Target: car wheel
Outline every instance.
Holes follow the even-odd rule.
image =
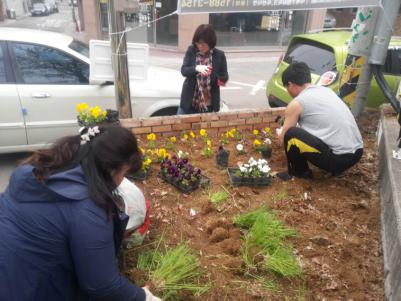
[[[287,105],[287,104],[279,100],[273,100],[269,99],[268,102],[270,107],[273,108],[286,107]]]
[[[164,108],[158,111],[157,111],[151,115],[152,117],[159,116],[167,116],[176,115],[178,107],[167,107],[169,108]]]

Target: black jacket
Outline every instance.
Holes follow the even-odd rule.
[[[183,84],[180,103],[180,107],[184,110],[185,113],[195,113],[192,107],[192,102],[194,94],[196,82],[196,77],[197,71],[195,70],[196,66],[196,55],[197,49],[192,45],[188,47],[186,52],[181,70],[182,75],[186,78]],[[216,81],[219,79],[224,82],[228,81],[227,63],[224,52],[218,49],[214,48],[212,58],[211,88],[212,108],[214,112],[218,112],[220,109],[220,89]]]

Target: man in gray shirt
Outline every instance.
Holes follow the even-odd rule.
[[[325,87],[312,85],[310,70],[306,64],[297,62],[290,65],[282,74],[282,82],[293,99],[286,108],[284,125],[279,136],[280,142],[284,144],[288,165],[288,173],[282,172],[277,174],[281,179],[286,180],[294,177],[311,178],[312,173],[308,166],[308,162],[335,175],[339,174],[351,167],[359,161],[363,152],[363,143],[362,138],[354,118],[346,104],[330,89]]]

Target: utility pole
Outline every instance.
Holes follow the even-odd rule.
[[[358,116],[362,111],[366,103],[367,96],[370,86],[372,75],[367,59],[369,57],[374,31],[377,21],[377,16],[379,12],[379,8],[367,7],[357,9],[356,16],[352,24],[352,35],[349,42],[348,53],[340,82],[340,98],[344,99],[346,103],[350,106],[354,116]]]
[[[118,109],[120,118],[132,118],[132,112],[130,92],[127,53],[127,47],[125,31],[125,22],[124,13],[121,11],[116,11],[114,2],[120,0],[108,0],[108,10],[109,32],[111,44],[112,61],[112,65],[114,72],[114,82],[116,102],[117,109]]]

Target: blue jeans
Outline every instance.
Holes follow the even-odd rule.
[[[185,115],[186,114],[182,108],[180,107],[178,107],[176,115]]]

